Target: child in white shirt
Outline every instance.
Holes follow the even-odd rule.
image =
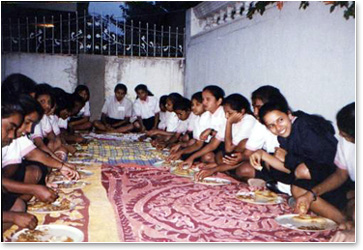
[[[90,98],[90,93],[89,88],[85,85],[78,85],[75,90],[73,94],[74,95],[81,96],[85,103],[82,109],[75,116],[71,117],[71,119],[69,123],[69,126],[74,130],[91,130],[93,125],[90,121],[90,115],[91,117],[89,100]]]
[[[224,138],[224,148],[217,152],[216,156],[215,163],[209,164],[208,165],[207,169],[200,171],[196,176],[197,180],[201,180],[217,172],[221,172],[234,169],[238,166],[225,164],[222,161],[222,157],[226,154],[230,154],[234,152],[243,152],[245,149],[245,144],[251,133],[251,131],[256,121],[252,114],[248,100],[240,94],[233,94],[224,99],[223,105],[224,111],[227,119],[226,126],[224,130],[218,131],[216,138]]]
[[[148,90],[147,86],[143,84],[140,84],[134,88],[137,95],[137,97],[133,105],[134,115],[138,118],[133,124],[135,129],[140,132],[145,132],[157,128],[159,121],[159,111],[160,113],[159,103],[158,99]]]
[[[116,85],[114,91],[115,95],[107,98],[102,109],[101,121],[95,121],[94,124],[97,130],[101,131],[110,132],[114,132],[123,133],[131,131],[135,127],[130,123],[130,119],[132,114],[132,102],[126,97],[127,93],[127,89],[126,85],[120,83]]]

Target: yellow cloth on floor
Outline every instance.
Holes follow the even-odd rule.
[[[114,211],[110,202],[107,197],[106,191],[101,182],[101,164],[93,164],[85,169],[89,170],[95,173],[84,180],[92,183],[92,185],[85,186],[83,190],[86,197],[90,200],[89,215],[89,219],[88,232],[89,242],[120,242],[118,235],[116,223],[116,219]]]

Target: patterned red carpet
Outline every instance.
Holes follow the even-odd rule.
[[[219,186],[208,186],[194,183],[191,179],[171,175],[168,171],[149,168],[141,166],[123,164],[125,165],[114,166],[102,165],[102,182],[107,191],[108,197],[117,214],[120,242],[318,242],[327,241],[334,232],[305,232],[288,229],[280,226],[275,222],[274,218],[279,215],[292,213],[286,201],[278,205],[255,205],[246,203],[235,198],[237,191],[250,191],[247,185],[233,180],[231,185]]]

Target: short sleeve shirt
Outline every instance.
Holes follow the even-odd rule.
[[[158,129],[165,130],[166,126],[166,112],[159,112],[159,120]]]
[[[160,112],[159,103],[158,98],[157,98],[153,96],[148,96],[146,100],[147,101],[141,101],[139,98],[135,100],[133,107],[135,116],[140,117],[143,119],[147,119],[152,117],[156,114]]]
[[[272,134],[264,125],[257,121],[256,121],[249,137],[246,144],[246,147],[248,150],[255,151],[259,149],[263,149],[267,152],[270,153],[274,153],[276,147],[279,147],[279,143],[276,135]]]
[[[89,101],[87,101],[84,106],[76,116],[79,117],[89,117],[90,115],[90,106]]]
[[[169,132],[176,132],[178,127],[178,125],[180,121],[175,112],[172,112],[166,111],[166,131]]]
[[[36,148],[36,147],[32,141],[26,136],[22,136],[12,141],[11,144],[2,148],[2,167],[5,167],[12,164],[20,164],[22,161],[23,157]]]
[[[217,133],[216,139],[221,140],[219,141],[224,141],[224,132],[226,124],[226,119],[224,110],[222,106],[221,106],[212,114],[211,112],[207,111],[202,114],[200,119],[200,123],[201,133],[205,130],[210,128],[218,132]],[[207,141],[208,142],[209,142],[211,138],[209,137]]]
[[[132,103],[127,97],[123,98],[121,102],[117,101],[116,96],[112,96],[107,98],[104,105],[102,109],[102,113],[106,114],[110,118],[123,120],[126,117],[131,117],[132,113]]]
[[[185,120],[184,121],[180,120],[179,121],[176,131],[178,133],[185,134],[183,133],[187,132],[189,127],[190,127],[190,123],[192,122],[192,118],[190,114],[189,117]]]
[[[43,138],[49,133],[52,131],[52,126],[47,115],[43,115],[43,116],[39,123],[35,126],[33,134],[31,136],[32,139],[39,138],[37,137]]]
[[[55,115],[51,115],[49,116],[48,117],[48,118],[52,127],[52,129],[55,135],[59,135],[60,133],[60,129],[58,124],[59,120],[59,118]]]
[[[355,164],[356,166],[355,159],[355,144],[347,141],[343,137],[339,136],[338,138],[338,142],[336,155],[334,161],[335,165],[336,165],[340,168],[348,171],[351,180],[355,182]]]
[[[232,143],[237,146],[242,140],[249,138],[253,128],[256,121],[256,120],[253,116],[249,114],[245,114],[241,121],[232,125]]]
[[[65,119],[59,118],[58,120],[58,124],[59,128],[63,129],[67,129],[68,125],[68,122],[69,118]]]

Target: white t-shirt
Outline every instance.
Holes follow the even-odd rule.
[[[155,114],[160,112],[159,103],[159,99],[153,96],[148,96],[146,100],[147,101],[141,101],[139,98],[135,100],[133,107],[134,113],[135,116],[139,116],[143,119],[147,119],[152,117],[156,115]]]
[[[52,127],[52,129],[55,135],[59,135],[60,133],[60,129],[59,124],[58,126],[59,121],[58,117],[55,115],[52,115],[48,116],[48,118]]]
[[[43,115],[43,116],[39,123],[35,126],[33,134],[31,136],[32,140],[33,139],[40,137],[42,138],[46,137],[46,135],[52,131],[52,126],[47,115]]]
[[[87,101],[84,106],[76,116],[77,117],[90,117],[91,113],[90,115],[90,106],[89,101]]]
[[[349,142],[339,135],[338,137],[338,141],[337,150],[334,162],[339,168],[343,169],[348,171],[351,181],[355,181],[355,144],[350,142]]]
[[[193,119],[191,115],[192,114],[192,112],[186,120],[183,120],[185,121],[179,119],[179,122],[177,127],[176,132],[179,133],[183,134],[188,131],[189,126],[190,128],[190,123],[193,122]]]
[[[216,140],[217,139],[221,141],[224,141],[224,132],[226,124],[226,119],[224,110],[222,106],[221,106],[212,114],[211,112],[207,111],[202,114],[200,120],[199,124],[200,124],[201,133],[207,129],[211,128],[212,129],[216,131],[218,136],[216,136]],[[212,136],[208,136],[210,137],[205,142],[209,142]],[[218,131],[219,133],[220,131],[222,132],[218,135]]]
[[[122,120],[126,117],[131,117],[132,113],[132,103],[128,98],[124,97],[121,102],[118,102],[115,96],[112,96],[107,98],[104,105],[102,109],[102,113],[106,114],[110,118]]]
[[[250,137],[251,133],[256,121],[255,117],[249,114],[245,114],[242,119],[242,120],[237,123],[233,124],[232,125],[232,141],[233,145],[237,146],[241,141]]]
[[[2,148],[2,168],[12,164],[20,164],[22,161],[23,157],[36,148],[36,147],[32,141],[26,136],[23,136],[13,140],[10,145],[6,146]]]
[[[160,121],[158,125],[158,129],[163,130],[165,130],[166,126],[166,112],[164,112],[160,111],[159,114],[159,121]]]
[[[59,117],[58,122],[58,124],[59,128],[66,129],[67,129],[68,125],[68,122],[69,118],[65,119],[63,119]]]
[[[179,119],[175,112],[172,112],[166,111],[165,120],[166,118],[166,131],[169,132],[176,132],[177,130],[178,125],[180,120]]]
[[[270,153],[274,153],[275,151],[275,147],[279,147],[279,143],[277,139],[277,136],[275,135],[267,129],[264,125],[257,121],[256,121],[249,137],[246,144],[246,149],[253,151],[255,151],[259,149],[263,149],[267,152]]]
[[[203,132],[200,123],[201,115],[198,115],[198,116],[192,113],[191,116],[192,116],[191,120],[192,119],[189,126],[188,131],[192,131],[193,133],[193,138],[197,140],[200,140],[200,134]]]

